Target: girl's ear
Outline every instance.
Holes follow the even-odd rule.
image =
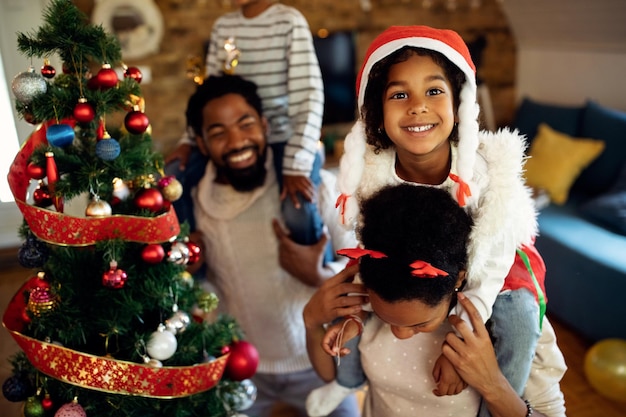
[[[457,281],[455,285],[455,290],[462,290],[466,282],[465,280],[466,272],[465,270],[460,270],[458,276]]]
[[[201,136],[195,135],[195,140],[199,150],[205,156],[210,156],[209,153],[208,148],[205,142]]]

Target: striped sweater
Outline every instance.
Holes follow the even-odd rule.
[[[269,143],[286,142],[283,164],[283,175],[302,175],[309,176],[318,147],[324,104],[323,82],[308,23],[298,10],[282,4],[274,4],[255,18],[245,18],[240,10],[226,14],[217,19],[212,29],[207,62],[207,75],[217,75],[222,72],[226,54],[224,45],[228,38],[233,37],[237,48],[241,53],[234,73],[256,83],[263,103],[264,114],[270,124]]]

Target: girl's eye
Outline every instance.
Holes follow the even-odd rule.
[[[431,96],[436,95],[442,94],[443,92],[441,89],[437,88],[432,88],[427,91],[427,95]]]
[[[407,94],[404,92],[395,92],[390,95],[390,99],[403,99],[407,98]]]

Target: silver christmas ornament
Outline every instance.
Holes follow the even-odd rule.
[[[29,104],[37,95],[44,94],[47,90],[48,84],[42,75],[36,72],[34,68],[31,65],[28,70],[20,73],[15,76],[12,81],[12,91],[17,100],[24,104]]]
[[[187,327],[190,324],[191,320],[190,316],[186,313],[179,310],[174,312],[172,316],[168,319],[164,323],[167,330],[173,334],[182,333]]]
[[[168,261],[180,265],[185,265],[189,262],[190,252],[189,247],[183,242],[178,241],[173,243],[171,248],[168,254]]]
[[[257,386],[249,379],[244,379],[231,390],[225,391],[221,393],[222,399],[229,407],[231,410],[238,411],[242,411],[251,407],[256,399],[257,393]]]

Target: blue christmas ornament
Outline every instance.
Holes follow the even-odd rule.
[[[100,158],[104,160],[109,161],[116,159],[119,155],[121,151],[121,147],[117,140],[106,136],[102,140],[98,141],[96,145],[96,155]]]
[[[53,146],[60,147],[64,147],[72,144],[75,135],[74,132],[73,127],[67,124],[55,124],[49,126],[46,132],[46,136],[48,143]]]

